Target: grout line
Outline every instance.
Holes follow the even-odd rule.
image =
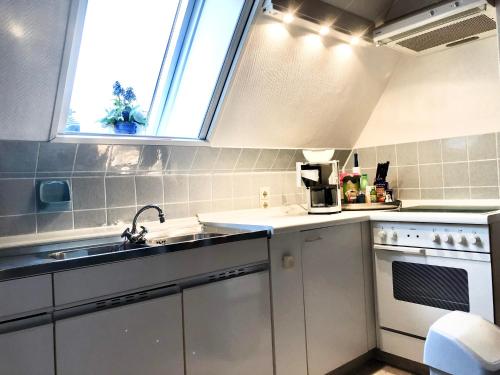
[[[472,195],[471,183],[470,168],[470,161],[469,142],[469,138],[467,135],[466,140],[466,144],[467,162],[467,172],[469,184],[468,191],[469,189],[468,195],[468,199],[471,199]]]
[[[106,225],[110,225],[108,223],[108,212],[107,205],[108,207],[107,198],[107,188],[106,177],[103,177],[104,191],[104,201],[105,219]]]
[[[71,175],[72,177],[75,171],[75,168],[77,156],[80,145],[81,144],[76,144],[75,154],[74,157],[72,165]]]
[[[263,149],[259,149],[258,155],[257,156],[251,168],[250,167],[250,171],[254,171],[257,164],[263,151]]]
[[[238,164],[241,157],[243,153],[243,148],[240,148],[240,151],[237,157],[233,167],[231,170],[233,173],[236,169]]]
[[[440,141],[440,151],[441,165],[442,183],[442,189],[443,199],[444,197],[444,189],[445,185],[444,182],[444,169],[443,152],[443,143],[441,139]]]
[[[37,203],[38,199],[37,200],[38,195],[36,191],[36,175],[38,167],[38,162],[40,151],[40,142],[38,142],[37,151],[37,153],[35,165],[35,175],[33,179],[33,186],[35,193],[34,211],[35,215],[35,234],[39,233],[38,232],[38,201]]]
[[[419,149],[420,142],[416,142],[417,152],[417,166],[416,164],[417,170],[418,187],[419,191],[419,197],[421,200],[421,190],[420,192],[421,187],[421,183],[420,164],[420,147]]]

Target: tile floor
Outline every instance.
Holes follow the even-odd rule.
[[[372,373],[374,375],[411,375],[411,373],[392,367],[388,366],[384,366],[384,367]]]
[[[377,361],[372,361],[368,363],[363,368],[356,371],[356,375],[414,375],[408,372],[398,369]]]

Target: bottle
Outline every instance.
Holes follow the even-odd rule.
[[[360,180],[360,188],[361,192],[365,193],[366,191],[367,186],[368,182],[368,175],[366,174],[362,174]]]
[[[353,175],[361,175],[361,171],[359,165],[359,161],[358,154],[356,153],[354,153],[354,160]]]
[[[370,203],[376,203],[377,199],[377,195],[375,186],[371,186],[370,191]]]
[[[381,203],[385,202],[386,196],[385,192],[386,190],[386,182],[380,179],[378,180],[377,180],[375,185],[376,191],[376,202]]]
[[[360,175],[346,175],[343,179],[343,195],[345,203],[356,203],[359,193],[360,189]]]

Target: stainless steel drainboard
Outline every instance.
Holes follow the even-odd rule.
[[[100,255],[124,251],[137,249],[149,247],[146,244],[140,244],[122,243],[120,244],[108,245],[96,247],[86,248],[73,249],[64,251],[59,251],[48,254],[48,258],[49,257],[56,260],[63,260],[79,258],[91,256]]]
[[[225,236],[227,234],[215,233],[194,233],[196,234],[180,235],[182,236],[164,237],[155,238],[147,240],[147,244],[152,245],[165,245],[186,242],[201,240],[217,237]]]

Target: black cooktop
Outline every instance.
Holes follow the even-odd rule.
[[[419,206],[415,206],[403,208],[400,209],[401,212],[437,212],[460,213],[486,213],[494,211],[500,210],[500,206],[450,206],[428,205],[421,205]]]

